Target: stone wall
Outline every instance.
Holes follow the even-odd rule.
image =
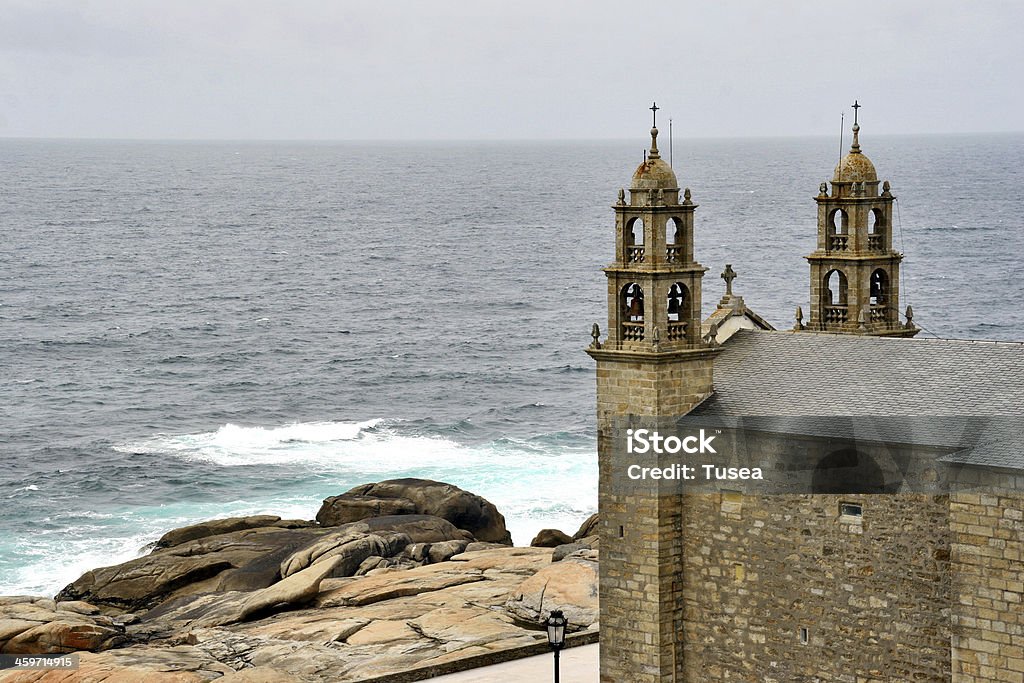
[[[592,353],[598,361],[598,417],[599,495],[601,560],[600,565],[601,683],[669,683],[676,680],[675,672],[682,660],[682,577],[678,570],[683,551],[681,497],[621,492],[612,484],[612,455],[617,446],[612,439],[617,420],[626,415],[652,416],[685,414],[711,391],[713,350],[683,353],[688,362],[664,362],[668,354]]]
[[[877,681],[950,681],[950,541],[947,497],[918,494],[844,496],[840,495],[742,496],[727,494],[687,495],[684,507],[683,587],[685,607],[684,681],[748,681],[785,683],[823,681],[866,683]],[[861,503],[864,514],[859,518],[840,514],[840,504]]]
[[[952,559],[955,605],[953,613],[953,680],[959,683],[979,683],[993,681],[1024,681],[1024,514],[1024,493],[1013,475],[1001,477],[993,473],[989,481],[980,486],[977,493],[956,493],[951,498],[950,524],[952,535]]]

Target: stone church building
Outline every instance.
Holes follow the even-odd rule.
[[[607,339],[595,325],[590,353],[597,365],[600,539],[601,683],[773,682],[1024,681],[1024,453],[1010,432],[985,427],[1001,415],[1015,425],[1024,411],[1024,344],[919,338],[912,311],[899,307],[900,253],[892,247],[893,193],[861,148],[856,118],[852,147],[817,193],[817,247],[810,256],[809,316],[798,309],[793,330],[775,330],[734,293],[732,267],[724,268],[728,292],[708,319],[702,318],[702,281],[707,269],[698,262],[693,238],[697,205],[658,151],[658,128],[652,128],[649,153],[615,203],[615,258],[607,268]],[[835,489],[816,485],[792,493],[621,487],[622,420],[708,420],[746,416],[813,417],[825,432],[812,427],[776,440],[776,450],[800,442],[802,457],[852,467],[853,478]],[[932,417],[932,424],[914,438],[864,439],[851,446],[828,430],[857,416]],[[922,455],[938,469],[954,467],[963,486],[926,486],[890,477],[882,460],[893,448]],[[967,449],[952,436],[966,418],[982,421]]]

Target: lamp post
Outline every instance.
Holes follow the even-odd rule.
[[[559,683],[559,655],[560,651],[564,645],[567,622],[561,610],[555,610],[550,613],[545,625],[547,632],[548,642],[554,653],[554,683]]]

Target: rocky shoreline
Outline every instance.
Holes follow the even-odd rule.
[[[120,565],[91,570],[50,599],[35,597],[0,597],[0,654],[81,653],[79,671],[17,671],[0,675],[0,682],[134,681],[188,683],[207,681],[354,681],[398,679],[417,680],[463,662],[476,664],[545,642],[541,624],[551,610],[561,609],[570,621],[570,631],[595,634],[598,628],[596,515],[571,536],[556,530],[543,530],[529,547],[513,547],[502,516],[491,502],[452,485],[421,479],[399,479],[364,485],[325,500],[314,522],[261,516],[215,520],[169,531],[150,553]]]

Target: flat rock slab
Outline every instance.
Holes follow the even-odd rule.
[[[552,610],[561,610],[568,621],[570,630],[583,630],[599,619],[598,584],[598,564],[578,557],[569,556],[562,561],[548,565],[520,584],[506,604],[506,609],[514,618],[527,623],[538,623],[546,619]]]
[[[421,570],[406,570],[362,577],[339,588],[321,594],[316,601],[319,607],[360,606],[392,599],[417,595],[467,583],[486,580],[481,570],[470,568],[460,571],[453,571],[442,564],[424,566]]]
[[[90,683],[203,683],[219,678],[232,670],[199,650],[186,646],[163,648],[137,646],[129,648],[98,653],[80,653],[80,668],[76,671],[22,671],[0,675],[1,683],[79,683],[83,681]]]

